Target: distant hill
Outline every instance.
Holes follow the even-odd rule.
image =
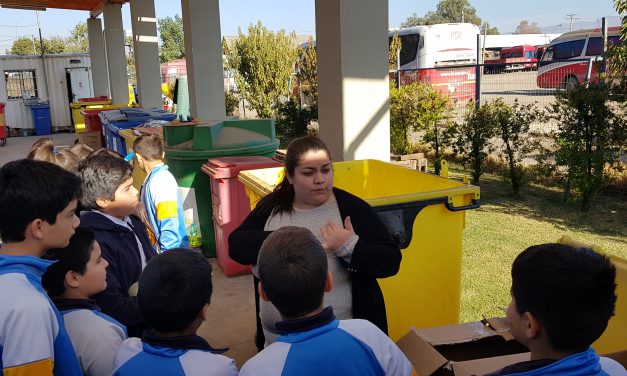
[[[572,30],[591,29],[597,28],[601,27],[601,18],[593,21],[576,21],[572,23]],[[540,27],[541,33],[564,33],[570,31],[570,23],[565,20],[562,24],[544,27]],[[608,16],[608,27],[616,26],[620,26],[621,22],[620,18],[616,16]]]

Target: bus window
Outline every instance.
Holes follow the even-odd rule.
[[[589,38],[589,39],[586,51],[586,56],[594,56],[601,55],[602,53],[603,46],[602,42],[602,38],[598,37],[593,37],[595,38]]]
[[[582,52],[585,41],[583,38],[582,40],[578,40],[562,43],[557,44],[552,46],[553,50],[552,59],[556,60],[567,59],[580,56]]]
[[[542,56],[542,61],[552,61],[553,59],[553,46],[549,46],[551,47],[547,48]]]
[[[416,59],[417,52],[419,39],[420,36],[417,34],[412,34],[408,35],[404,35],[400,37],[401,39],[400,64],[402,66],[411,62]]]
[[[535,56],[535,51],[525,51],[525,58],[530,59],[534,58]]]

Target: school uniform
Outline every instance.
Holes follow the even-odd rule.
[[[182,197],[177,183],[168,166],[164,164],[160,164],[154,168],[148,175],[142,187],[141,194],[141,201],[145,207],[148,219],[155,232],[158,247],[160,251],[176,248],[189,248],[189,241],[185,225]]]
[[[82,375],[81,369],[60,314],[50,300],[41,283],[41,277],[49,266],[55,262],[32,256],[16,256],[0,255],[0,335],[0,367],[3,375],[50,375],[67,376]]]
[[[93,296],[98,306],[107,314],[126,326],[129,336],[139,336],[146,328],[136,298],[129,293],[131,286],[138,282],[142,271],[146,264],[156,253],[150,242],[146,228],[139,218],[133,215],[126,217],[123,221],[98,211],[80,213],[81,226],[88,228],[93,231],[102,251],[102,257],[109,263],[106,280],[108,285],[104,291]]]
[[[100,311],[94,300],[88,299],[55,299],[53,301],[63,318],[68,333],[82,369],[86,376],[109,376],[113,370],[113,361],[116,353],[121,344],[127,337],[126,328],[121,323]]]
[[[259,376],[284,375],[306,376],[313,375],[389,375],[408,376],[412,374],[411,364],[397,346],[379,329],[369,321],[357,319],[349,320],[337,320],[330,306],[317,315],[307,318],[277,322],[276,326],[281,334],[275,342],[245,363],[240,372],[240,376],[254,375]]]
[[[233,360],[222,355],[223,350],[212,348],[203,338],[196,335],[177,337],[160,337],[147,330],[141,339],[137,338],[130,338],[123,342],[115,358],[113,376],[142,376],[147,375],[190,376],[238,376],[238,371]]]
[[[485,376],[499,376],[503,375],[520,376],[567,376],[627,376],[627,371],[617,362],[608,358],[601,357],[596,353],[594,349],[590,348],[586,351],[574,354],[560,360],[542,359],[523,362],[512,365]]]

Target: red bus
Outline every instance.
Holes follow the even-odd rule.
[[[513,71],[518,70],[536,69],[538,60],[536,54],[537,49],[535,46],[527,45],[521,45],[512,47],[504,48],[499,51],[499,58],[487,61],[486,62],[486,71],[491,72]]]
[[[553,39],[543,55],[538,65],[537,85],[541,88],[568,88],[585,82],[590,61],[599,61],[603,52],[603,43],[600,28],[566,33],[557,38]],[[619,35],[620,27],[612,27],[608,29],[608,45],[617,45],[621,43]],[[590,80],[594,82],[597,78],[597,67],[594,63],[591,69]]]

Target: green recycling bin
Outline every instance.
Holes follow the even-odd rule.
[[[201,171],[201,167],[206,163],[208,159],[225,156],[258,156],[273,157],[279,145],[275,132],[274,121],[269,119],[258,119],[254,120],[228,120],[195,124],[185,123],[164,125],[165,151],[165,157],[171,172],[177,180],[183,199],[186,226],[189,230],[192,224],[196,224],[196,228],[202,241],[202,250],[204,255],[208,257],[215,257],[215,241],[212,212],[213,213],[211,196],[210,177]]]

